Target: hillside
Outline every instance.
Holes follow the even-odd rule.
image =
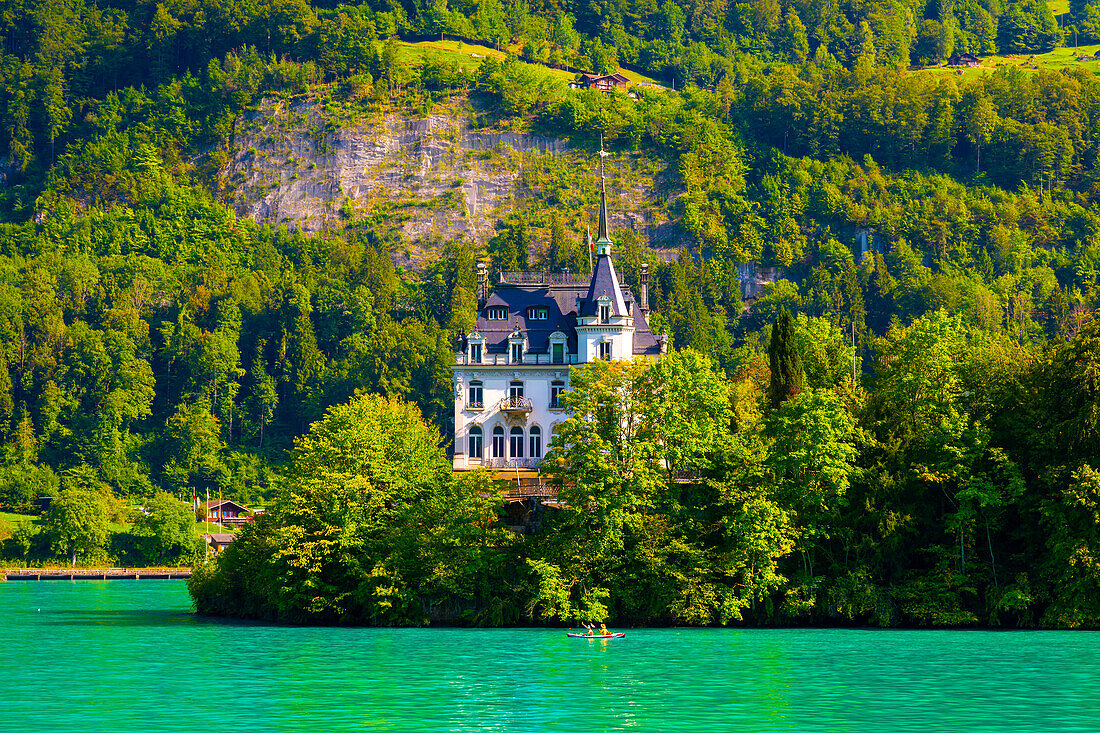
[[[914,71],[915,74],[942,77],[946,75],[973,77],[979,74],[988,74],[998,69],[1007,68],[1015,68],[1026,72],[1043,71],[1057,71],[1078,67],[1092,74],[1100,74],[1100,61],[1096,58],[1100,51],[1100,45],[1083,45],[1077,48],[1058,48],[1045,53],[1033,54],[1029,53],[982,56],[980,65],[975,67],[962,67],[939,66],[925,68]]]

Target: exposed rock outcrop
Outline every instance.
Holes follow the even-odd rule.
[[[243,216],[308,232],[340,227],[350,219],[376,219],[398,229],[401,238],[415,250],[416,243],[430,238],[464,236],[483,243],[493,234],[495,222],[517,206],[517,198],[539,199],[544,192],[532,190],[522,171],[525,161],[565,157],[588,169],[593,164],[562,139],[526,133],[489,131],[472,128],[462,107],[452,116],[437,114],[417,118],[394,112],[344,123],[314,102],[273,99],[263,103],[257,111],[238,120],[229,161],[222,174],[219,194]],[[613,224],[633,228],[644,239],[673,249],[683,234],[668,222],[658,202],[652,175],[631,173],[619,192]],[[408,255],[415,266],[416,252]]]

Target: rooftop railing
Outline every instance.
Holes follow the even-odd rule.
[[[553,285],[586,286],[590,283],[591,275],[587,274],[561,273],[547,272],[513,271],[513,272],[500,272],[500,280],[501,284],[525,285]]]
[[[511,365],[570,365],[579,363],[579,358],[577,354],[566,354],[555,360],[552,354],[544,353],[525,353],[521,362],[515,362],[510,359],[508,354],[482,354],[481,360],[471,360],[467,352],[457,352],[455,364],[460,365],[506,366]]]

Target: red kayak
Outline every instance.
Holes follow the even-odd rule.
[[[614,633],[603,635],[591,635],[576,633],[567,633],[567,637],[573,638],[592,639],[606,639],[621,638],[625,637],[625,633]]]

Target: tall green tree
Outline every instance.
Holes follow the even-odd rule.
[[[200,611],[269,617],[298,622],[327,623],[419,624],[425,621],[421,600],[439,596],[485,602],[479,594],[489,592],[486,575],[495,565],[487,559],[510,544],[504,529],[491,527],[485,516],[495,513],[495,501],[478,493],[486,487],[478,482],[453,484],[450,465],[440,447],[440,436],[411,404],[366,394],[329,410],[295,445],[285,486],[266,515],[249,524],[212,570],[193,575],[190,586]],[[466,543],[474,527],[477,542]]]
[[[78,558],[95,558],[105,550],[109,535],[109,508],[106,500],[101,492],[82,488],[63,489],[51,503],[44,527],[50,538],[55,552],[70,559],[71,565],[75,566]]]
[[[768,396],[772,409],[777,408],[785,401],[801,393],[804,385],[804,373],[794,331],[794,323],[787,308],[782,308],[777,315],[773,325],[768,345],[768,359],[770,374]]]
[[[144,503],[143,510],[138,516],[134,526],[137,532],[148,539],[146,550],[148,562],[181,565],[189,564],[204,557],[206,550],[205,542],[196,534],[196,517],[193,507],[186,502],[181,501],[166,492],[158,492]]]

